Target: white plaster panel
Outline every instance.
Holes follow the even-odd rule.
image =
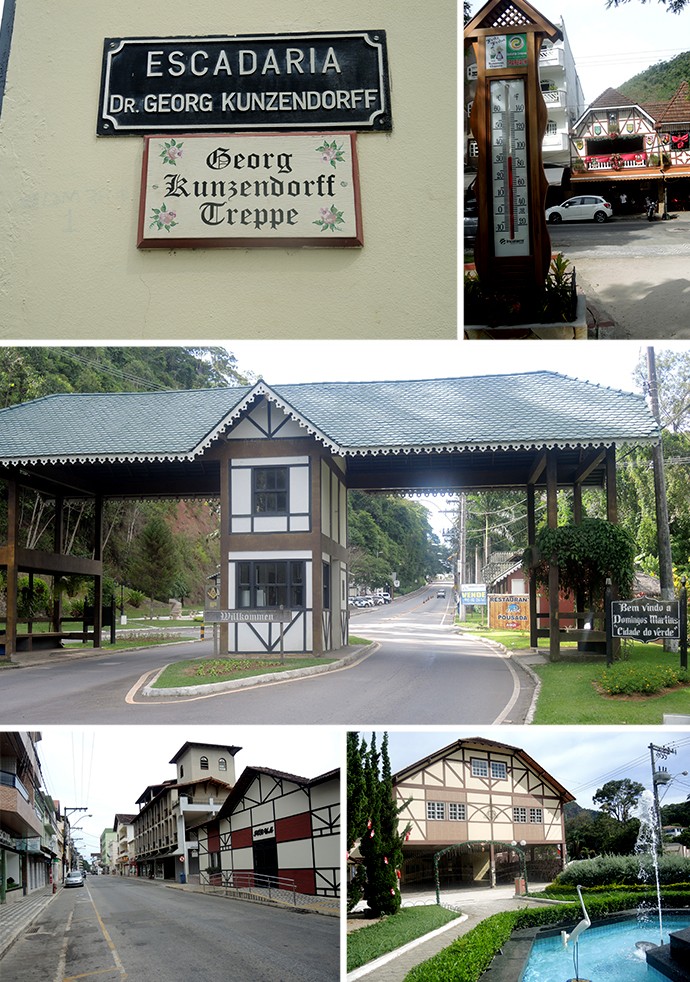
[[[247,517],[233,517],[231,520],[231,531],[234,533],[242,533],[251,532],[251,519],[248,515]]]
[[[276,801],[275,806],[276,814],[277,818],[283,818],[302,813],[308,809],[308,798],[305,792],[297,789],[296,785],[284,783],[284,786],[290,793],[284,795]]]
[[[311,839],[303,840],[298,839],[286,842],[278,842],[278,856],[279,866],[283,868],[293,868],[297,869],[312,868]]]
[[[320,483],[321,493],[321,530],[324,535],[331,536],[331,518],[329,498],[330,492],[330,484],[329,469],[325,461],[321,460],[321,479]]]
[[[303,531],[309,531],[310,527],[310,521],[309,516],[305,515],[301,516],[290,516],[290,531],[296,532]]]
[[[289,473],[290,489],[290,508],[291,512],[301,512],[308,513],[310,501],[309,492],[309,467],[301,466],[292,466]]]
[[[306,456],[283,456],[277,455],[272,457],[238,458],[231,462],[233,467],[239,470],[245,469],[249,470],[252,467],[293,466],[308,465],[310,459]]]
[[[235,515],[239,514],[246,515],[251,512],[251,474],[250,470],[232,468],[230,476],[231,482],[231,498],[232,514]]]
[[[256,826],[268,823],[273,822],[274,818],[273,809],[273,805],[270,801],[261,805],[255,806],[252,810],[252,822],[253,826]]]
[[[284,532],[288,531],[288,516],[269,516],[265,517],[254,517],[254,531],[258,533],[279,532]]]
[[[243,848],[241,849],[233,850],[233,868],[238,870],[253,869],[253,852],[252,848]]]

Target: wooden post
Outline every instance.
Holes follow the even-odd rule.
[[[549,648],[551,657],[557,657],[560,652],[559,599],[559,569],[556,557],[550,555],[549,560]],[[557,528],[557,449],[550,449],[547,453],[546,475],[547,487],[547,520],[549,528]]]
[[[5,652],[10,658],[16,653],[17,647],[18,613],[18,575],[17,560],[19,513],[19,490],[18,483],[15,477],[9,477],[7,481],[8,495],[8,537],[6,553],[7,557],[7,586],[6,647]]]

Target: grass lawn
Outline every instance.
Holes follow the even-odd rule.
[[[358,929],[348,934],[347,941],[347,971],[351,971],[428,933],[432,932],[461,915],[435,905],[400,909],[397,914],[386,917],[376,923]]]
[[[664,714],[690,714],[690,685],[663,689],[657,694],[606,695],[598,690],[597,684],[606,669],[605,661],[578,661],[576,644],[572,644],[572,660],[533,666],[542,683],[534,720],[534,724],[564,724],[568,725],[599,724],[619,725],[624,724],[661,724]],[[625,659],[614,663],[616,670],[628,670],[638,679],[655,676],[660,668],[680,669],[680,657],[678,653],[664,652],[661,644],[645,644],[635,642],[628,644]],[[516,651],[530,647],[528,632],[496,631],[474,625],[462,624],[463,631],[497,641]],[[548,658],[548,649],[540,648],[541,652]],[[562,645],[562,651],[565,656],[569,646]]]
[[[330,658],[297,658],[287,657],[284,662],[274,658],[239,657],[234,658],[200,659],[187,660],[168,665],[154,684],[153,688],[174,688],[193,685],[207,684],[287,671],[302,668],[327,665],[338,659]]]

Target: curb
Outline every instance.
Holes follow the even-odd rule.
[[[330,664],[255,676],[228,681],[170,688],[152,688],[167,666],[163,666],[141,690],[141,695],[152,698],[160,697],[201,695],[217,692],[223,692],[263,685],[323,674],[351,666],[372,654],[380,646],[376,641],[366,646],[360,647],[350,654]]]
[[[473,639],[479,641],[488,646],[498,650],[503,656],[526,674],[535,683],[535,688],[525,718],[523,725],[528,725],[532,723],[536,710],[542,682],[537,673],[528,665],[522,663],[519,656],[516,651],[509,649],[500,642],[479,636],[470,635]]]
[[[440,935],[468,919],[468,914],[462,914],[459,918],[455,918],[443,926],[404,945],[346,974],[346,982],[352,982],[387,964],[417,947]]]

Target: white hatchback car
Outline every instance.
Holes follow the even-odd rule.
[[[557,223],[563,221],[593,221],[601,223],[611,218],[613,212],[611,204],[602,197],[593,195],[580,195],[568,199],[559,205],[546,209],[546,218],[549,223]]]

